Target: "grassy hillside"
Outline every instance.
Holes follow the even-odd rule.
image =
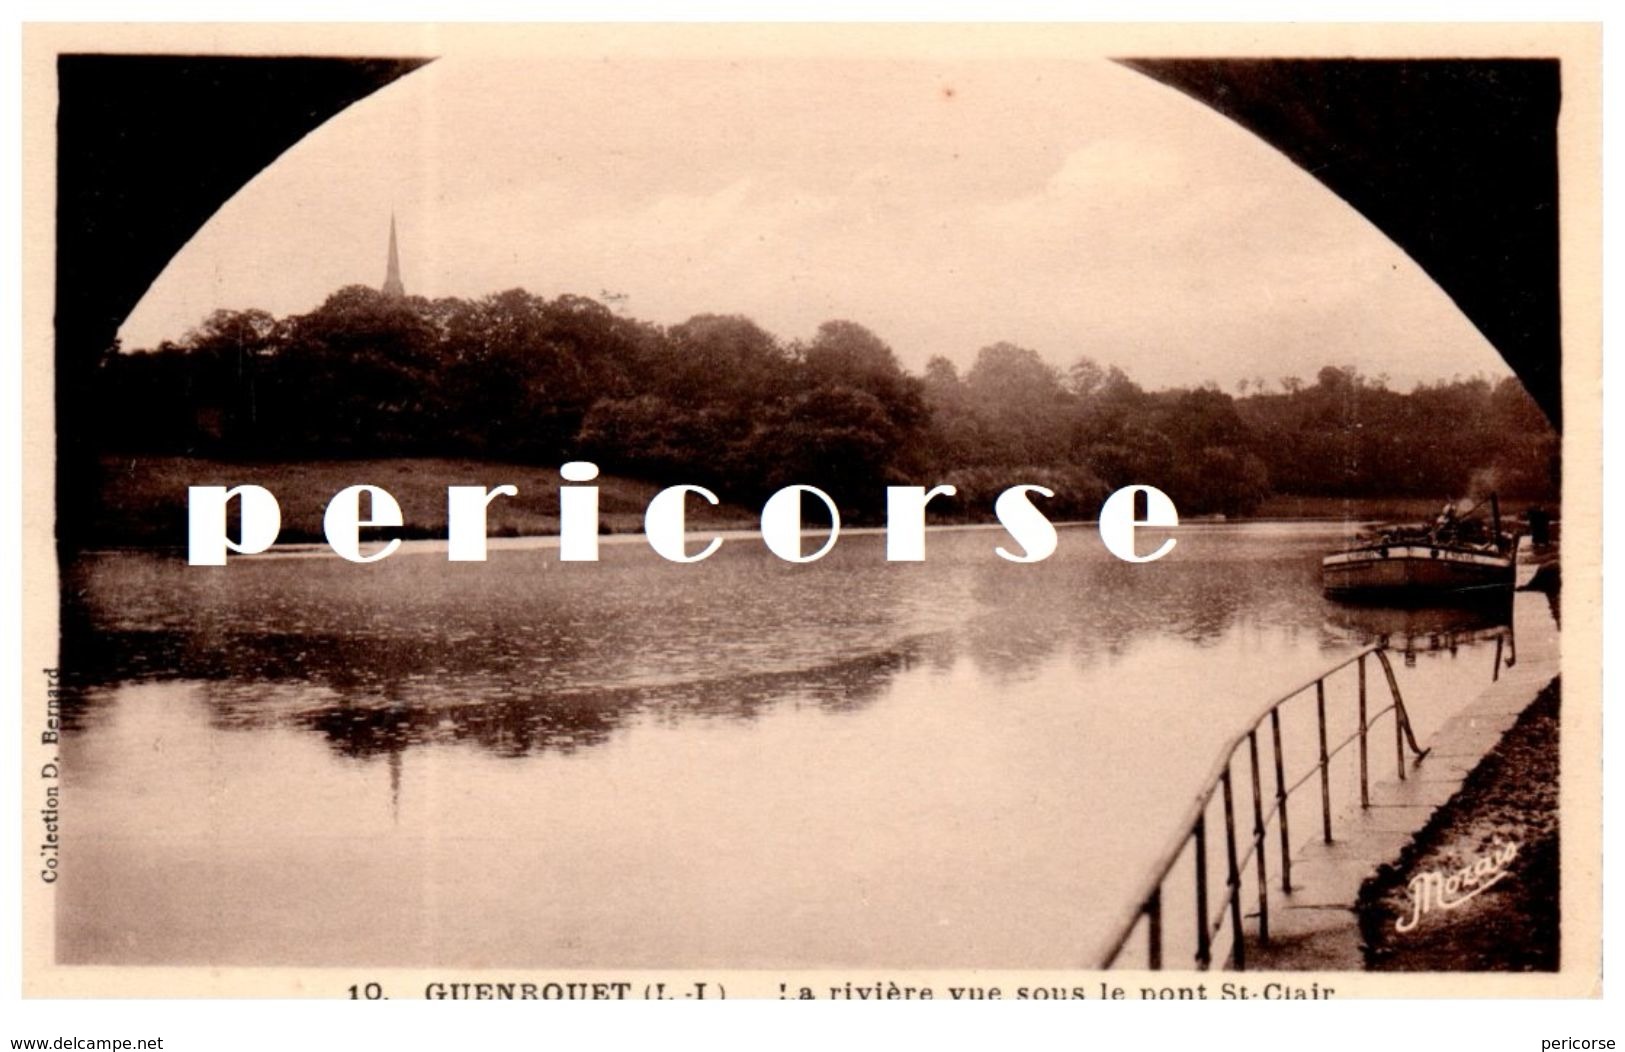
[[[188,486],[258,484],[273,492],[282,507],[282,541],[321,540],[324,508],[333,495],[347,486],[364,483],[383,487],[400,502],[406,525],[395,533],[408,537],[444,537],[446,529],[446,486],[515,484],[520,495],[493,500],[488,511],[488,527],[491,537],[557,534],[559,477],[555,468],[464,459],[396,458],[295,462],[229,462],[174,456],[121,456],[102,459],[101,507],[92,535],[102,545],[184,545]],[[598,479],[601,527],[612,533],[641,532],[645,507],[659,485],[605,475]],[[756,511],[725,505],[713,508],[696,499],[689,503],[689,519],[694,527],[755,527]]]

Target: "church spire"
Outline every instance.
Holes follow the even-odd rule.
[[[404,297],[405,291],[400,272],[395,218],[392,212],[390,226],[386,275],[382,288],[383,295],[393,297]]]

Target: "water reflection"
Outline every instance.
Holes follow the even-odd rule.
[[[297,721],[322,735],[341,755],[366,757],[427,744],[474,744],[500,756],[519,757],[550,750],[566,753],[603,743],[611,733],[642,711],[655,710],[667,721],[702,715],[751,720],[765,706],[791,698],[803,699],[829,711],[853,710],[871,702],[896,673],[914,663],[915,646],[904,647],[809,671],[737,677],[721,682],[584,691],[563,694],[541,692],[474,704],[427,708],[399,700],[376,706],[341,705],[321,707],[298,714]],[[210,692],[218,709],[235,708],[240,702],[227,700],[220,692]]]
[[[1104,555],[1090,530],[1066,530],[1058,555],[1042,565],[1017,566],[989,555],[1003,535],[979,530],[933,534],[927,564],[901,565],[880,561],[879,537],[849,537],[818,565],[791,568],[738,541],[702,567],[673,567],[634,547],[606,548],[602,565],[563,567],[542,553],[503,552],[484,565],[450,565],[422,554],[362,568],[333,560],[246,560],[222,570],[191,568],[173,558],[135,552],[90,556],[67,569],[61,659],[72,678],[63,718],[75,730],[112,683],[174,680],[202,682],[218,728],[240,730],[286,723],[318,733],[344,756],[371,756],[431,743],[472,744],[506,757],[600,745],[637,712],[674,720],[704,716],[753,719],[763,707],[794,697],[830,710],[852,710],[870,703],[900,671],[921,660],[942,672],[964,657],[995,687],[1030,680],[1059,655],[1081,672],[1122,658],[1140,639],[1172,637],[1200,650],[1239,630],[1267,631],[1311,652],[1330,652],[1374,639],[1467,631],[1434,623],[1461,613],[1347,608],[1319,597],[1316,561],[1335,529],[1277,525],[1186,530],[1174,555],[1155,564],[1130,565]]]
[[[1401,653],[1407,666],[1414,666],[1419,654],[1443,651],[1455,653],[1459,647],[1472,643],[1504,639],[1512,643],[1513,605],[1512,594],[1476,602],[1432,607],[1371,605],[1338,603],[1329,604],[1328,621],[1336,627],[1385,644]]]

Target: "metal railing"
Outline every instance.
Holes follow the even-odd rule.
[[[1368,647],[1273,701],[1221,750],[1220,758],[1177,828],[1180,832],[1160,856],[1145,889],[1117,927],[1101,967],[1112,968],[1138,929],[1145,928],[1147,966],[1154,971],[1163,968],[1164,934],[1163,893],[1171,872],[1189,846],[1194,848],[1195,965],[1204,971],[1212,965],[1213,947],[1228,922],[1231,932],[1230,965],[1244,971],[1247,935],[1243,925],[1243,876],[1251,865],[1256,877],[1257,939],[1268,945],[1270,894],[1267,858],[1271,823],[1277,828],[1281,893],[1291,893],[1292,848],[1288,802],[1293,793],[1319,775],[1322,840],[1333,843],[1330,760],[1357,742],[1361,809],[1370,808],[1370,738],[1375,722],[1393,712],[1397,778],[1407,779],[1406,748],[1418,764],[1429,752],[1418,747],[1385,641]],[[1316,763],[1293,783],[1287,784],[1281,729],[1283,706],[1312,691],[1315,699],[1318,753]],[[1357,728],[1330,748],[1326,710],[1326,681],[1351,666],[1357,669]],[[1216,915],[1210,910],[1208,811],[1217,793],[1222,798],[1225,884]],[[1238,850],[1237,794],[1233,768],[1245,748],[1251,791],[1251,842],[1244,853]],[[1385,708],[1370,714],[1367,710],[1367,659],[1374,658],[1381,667],[1391,700]],[[1259,740],[1267,722],[1273,763],[1273,803],[1266,809]],[[1497,638],[1495,674],[1498,678],[1502,657],[1502,638]]]

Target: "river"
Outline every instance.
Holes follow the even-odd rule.
[[[666,564],[639,542],[604,544],[599,564],[561,564],[547,547],[513,544],[481,564],[450,564],[430,546],[366,566],[316,556],[240,559],[223,568],[191,568],[175,556],[133,552],[90,554],[67,567],[63,665],[74,680],[62,745],[64,841],[57,907],[58,955],[66,963],[656,967],[1078,967],[1092,964],[1226,739],[1267,701],[1390,631],[1443,648],[1394,665],[1422,736],[1490,678],[1492,648],[1449,614],[1350,610],[1319,595],[1318,557],[1345,539],[1337,523],[1188,525],[1168,558],[1135,566],[1109,556],[1091,527],[1065,528],[1051,560],[1020,566],[996,557],[1001,530],[933,530],[923,564],[887,564],[879,535],[844,536],[823,561],[793,567],[737,536],[703,564]]]

